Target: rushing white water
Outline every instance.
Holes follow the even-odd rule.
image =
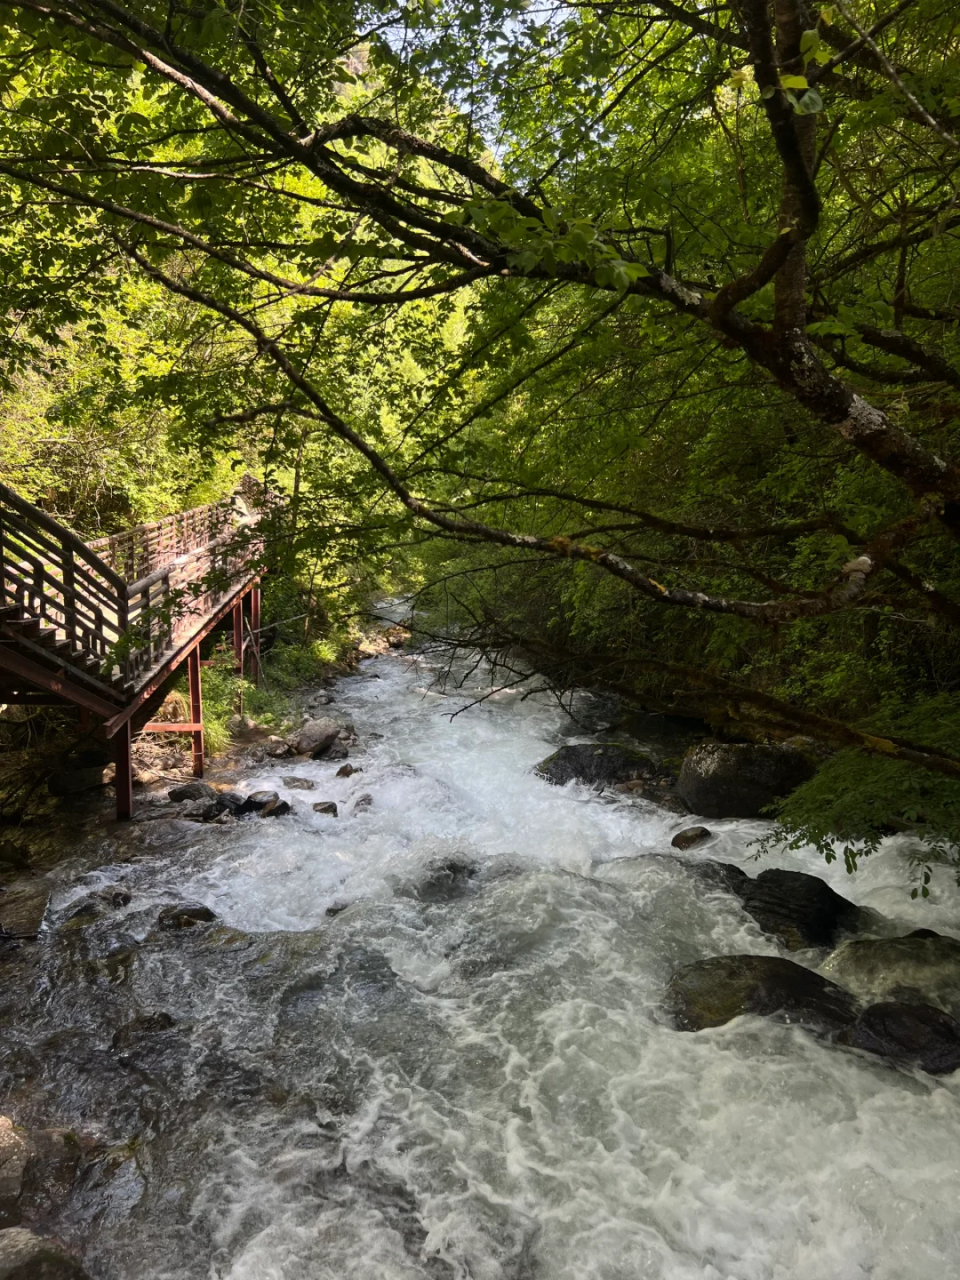
[[[779,953],[727,893],[709,889],[688,868],[699,858],[809,869],[900,926],[960,932],[960,903],[948,880],[935,880],[930,903],[909,902],[903,849],[893,841],[853,878],[799,853],[750,863],[760,823],[720,822],[709,846],[677,858],[669,837],[688,822],[648,805],[545,784],[530,767],[577,728],[546,698],[505,691],[451,720],[476,689],[449,698],[433,691],[426,661],[387,655],[338,687],[334,709],[353,718],[364,747],[351,758],[363,772],[337,779],[335,763],[285,761],[243,781],[243,789],[275,788],[296,806],[290,818],[182,830],[178,845],[128,865],[110,864],[63,889],[60,913],[94,884],[122,881],[135,895],[123,918],[82,953],[99,976],[81,990],[65,962],[63,990],[38,998],[36,1014],[52,1045],[73,1025],[106,1053],[113,1031],[135,1012],[168,1009],[188,1044],[136,1061],[137,1094],[115,1074],[71,1091],[68,1108],[90,1128],[112,1089],[111,1140],[139,1125],[139,1148],[89,1195],[90,1210],[65,1223],[106,1280],[728,1280],[937,1280],[960,1275],[960,1076],[933,1080],[821,1044],[803,1032],[749,1017],[695,1036],[674,1031],[660,1009],[664,985],[680,964],[727,952]],[[231,929],[161,940],[151,930],[158,904],[178,897],[206,902]],[[476,866],[436,892],[415,892],[439,864]],[[120,979],[108,967],[122,951],[122,929],[133,939]],[[310,811],[321,798],[341,806],[336,820]],[[314,780],[315,791],[285,789],[289,774]],[[133,1002],[117,1014],[115,989]]]

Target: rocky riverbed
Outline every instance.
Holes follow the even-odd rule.
[[[683,793],[730,768],[731,754],[703,748],[685,783],[668,762],[677,752],[653,724],[633,726],[633,738],[603,732],[604,707],[583,694],[573,720],[542,696],[488,689],[479,673],[459,695],[437,692],[429,656],[383,653],[331,687],[304,692],[302,726],[282,737],[242,726],[243,746],[198,786],[168,773],[139,789],[137,821],[120,829],[95,799],[76,808],[67,857],[8,872],[0,922],[20,935],[0,947],[0,1276],[20,1279],[41,1263],[64,1280],[335,1280],[649,1280],[820,1280],[824,1275],[919,1280],[952,1274],[960,1227],[952,1184],[959,1148],[960,896],[937,872],[927,902],[907,897],[907,843],[895,837],[853,879],[801,852],[756,858],[757,818],[712,817],[716,804],[690,812]],[[811,766],[800,744],[745,769],[737,798]]]

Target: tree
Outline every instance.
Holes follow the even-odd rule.
[[[763,724],[960,778],[957,750],[856,723],[870,701],[822,696],[819,707],[772,691],[756,658],[811,630],[872,616],[932,624],[937,644],[951,646],[960,614],[954,543],[960,529],[960,469],[951,454],[960,366],[950,275],[956,261],[959,87],[956,20],[929,1],[810,10],[799,0],[745,0],[704,11],[686,2],[554,4],[536,12],[506,4],[382,6],[114,4],[113,0],[1,0],[9,146],[3,153],[6,303],[20,339],[13,358],[30,359],[29,334],[48,339],[133,269],[195,306],[201,328],[243,338],[233,385],[191,386],[181,406],[207,437],[270,421],[300,474],[316,441],[336,443],[339,534],[356,535],[346,511],[373,506],[383,517],[362,519],[365,536],[396,543],[404,519],[421,537],[480,544],[608,582],[641,602],[648,646],[630,660],[680,691],[704,689]],[[688,617],[715,642],[739,635],[738,678],[650,651],[650,611]],[[701,432],[699,477],[676,455],[693,423]],[[588,405],[595,434],[578,448],[572,403]],[[757,452],[757,465],[729,461],[739,432]],[[555,403],[561,424],[550,441],[535,406]],[[629,371],[631,400],[611,391],[612,369]],[[619,445],[630,474],[610,475]]]

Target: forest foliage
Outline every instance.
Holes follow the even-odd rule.
[[[690,0],[487,0],[277,4],[271,0],[0,0],[0,314],[4,328],[0,477],[92,533],[226,493],[239,467],[256,466],[290,497],[281,550],[291,571],[357,587],[387,580],[416,587],[427,630],[498,655],[522,654],[559,687],[591,683],[745,736],[811,736],[836,754],[780,815],[794,839],[875,843],[889,830],[912,830],[942,857],[960,837],[960,462],[960,297],[960,13],[936,0],[847,0],[819,8],[798,0],[740,0],[703,7]]]

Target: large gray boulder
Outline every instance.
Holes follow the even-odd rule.
[[[339,736],[342,726],[340,722],[327,717],[307,721],[300,730],[294,744],[297,754],[314,756],[326,750]]]
[[[0,1280],[89,1280],[89,1276],[76,1260],[51,1241],[46,1240],[23,1228],[15,1227],[0,1231]]]
[[[960,941],[928,930],[919,930],[903,937],[880,939],[855,939],[843,943],[823,964],[822,971],[827,977],[842,984],[861,998],[882,1001],[917,1001],[935,1006],[960,1019]]]
[[[763,931],[775,937],[791,950],[812,947],[834,946],[840,933],[856,930],[861,918],[860,908],[836,892],[819,878],[805,873],[776,869],[764,870],[754,880],[734,864],[716,864],[725,887],[735,894]],[[842,977],[836,979],[846,986]]]
[[[817,763],[809,753],[788,744],[759,744],[706,741],[689,749],[684,756],[677,787],[680,796],[692,812],[711,818],[737,817],[746,818],[758,816],[766,807],[812,777]]]
[[[618,743],[586,743],[565,745],[535,766],[535,774],[553,784],[560,785],[575,781],[594,786],[613,785],[639,778],[654,778],[658,768],[650,757],[638,749]]]
[[[938,1008],[924,1004],[910,1004],[899,1002],[881,1002],[868,1007],[851,1026],[842,1029],[837,1038],[838,1043],[880,1056],[899,1066],[919,1069],[932,1074],[949,1074],[960,1068],[960,1022]]]
[[[813,971],[781,957],[746,955],[730,955],[705,959],[686,966],[674,975],[667,988],[666,1004],[679,1030],[694,1031],[719,1026],[743,1014],[770,1016],[787,1023],[803,1025],[822,1034],[832,1034],[853,1023],[857,1015],[856,1003],[851,995]]]

